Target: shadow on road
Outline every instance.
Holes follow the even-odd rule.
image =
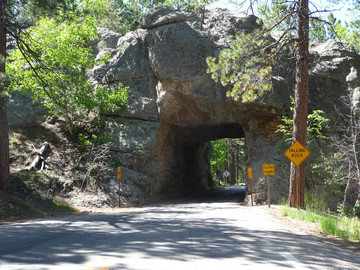
[[[129,212],[119,214],[87,216],[43,222],[6,226],[0,227],[0,269],[8,264],[28,265],[32,270],[41,265],[59,266],[65,263],[78,264],[86,263],[90,257],[101,255],[105,256],[114,257],[121,261],[121,268],[113,268],[125,270],[137,268],[127,265],[130,256],[136,256],[137,260],[153,262],[165,260],[173,262],[183,263],[206,259],[211,260],[212,264],[226,260],[239,259],[250,261],[260,265],[266,262],[280,268],[289,266],[278,254],[291,249],[295,257],[302,256],[304,261],[311,261],[318,267],[327,267],[331,261],[340,260],[354,263],[353,258],[347,253],[329,246],[319,247],[319,241],[312,237],[305,235],[296,235],[271,228],[263,229],[243,227],[235,215],[246,214],[238,207],[234,209],[234,204],[218,203],[186,203],[180,204],[145,207]],[[313,252],[302,252],[305,249]]]
[[[232,187],[224,188],[206,192],[201,194],[199,194],[191,198],[193,200],[197,202],[244,202],[246,193],[245,188],[244,186],[236,186]]]
[[[265,226],[262,221],[262,212],[255,207],[241,207],[233,203],[243,200],[245,192],[244,187],[236,187],[207,193],[197,198],[197,202],[189,202],[155,205],[136,209],[131,211],[114,214],[71,217],[24,224],[18,224],[0,227],[0,269],[52,269],[58,265],[58,269],[64,269],[64,264],[83,265],[88,263],[89,259],[100,255],[114,260],[115,269],[129,270],[133,269],[195,269],[195,262],[208,263],[209,267],[200,269],[239,269],[239,261],[253,263],[258,266],[268,263],[276,268],[289,268],[288,262],[278,254],[291,250],[295,257],[312,264],[317,269],[335,269],[339,261],[347,263],[349,267],[344,269],[359,269],[353,265],[360,265],[360,260],[347,252],[325,245],[313,237],[306,235],[295,235],[272,226]],[[10,265],[25,266],[24,268],[5,268]],[[162,268],[158,264],[164,263]]]

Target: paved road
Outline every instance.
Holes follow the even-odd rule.
[[[30,223],[0,226],[0,269],[75,269],[88,270],[95,269],[150,270],[168,270],[179,269],[183,270],[202,269],[207,270],[256,269],[352,269],[360,269],[360,256],[325,244],[311,236],[288,232],[275,223],[267,213],[265,207],[244,207],[235,202],[217,199],[214,203],[208,197],[203,201],[190,201],[150,206],[115,214],[71,217],[67,218],[39,221]]]

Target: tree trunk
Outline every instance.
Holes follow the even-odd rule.
[[[297,33],[296,56],[296,75],[295,98],[294,112],[293,135],[293,141],[299,141],[302,145],[306,146],[307,119],[308,109],[308,86],[309,82],[308,75],[308,57],[309,35],[309,13],[308,0],[298,0],[297,5]],[[304,207],[305,174],[305,164],[304,162],[298,167],[291,163],[289,199],[290,207]]]
[[[350,160],[349,159],[348,166],[349,167],[348,169],[347,182],[346,187],[344,192],[343,203],[345,209],[348,210],[348,209],[353,207],[354,205],[354,194],[356,194],[358,190],[358,178],[356,177],[352,174],[353,168],[354,166],[352,161]]]
[[[1,95],[4,89],[0,89],[0,190],[3,190],[7,188],[9,184],[9,146],[8,129],[6,109],[6,104],[4,96]],[[5,67],[6,45],[6,19],[5,12],[6,0],[0,0],[0,57],[1,55],[0,62],[0,73],[5,73]]]
[[[354,181],[358,183],[356,183],[357,189],[356,188],[357,198],[354,206],[355,208],[356,214],[359,215],[360,213],[360,167],[357,146],[359,143],[358,136],[359,138],[359,123],[357,119],[355,117],[354,110],[354,106],[352,101],[353,91],[349,97],[351,111],[350,113],[351,127],[352,149],[353,158],[355,163],[356,175]]]

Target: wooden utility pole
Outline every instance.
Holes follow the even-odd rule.
[[[5,97],[1,95],[4,89],[0,89],[0,191],[7,188],[9,184],[9,149],[8,126],[7,121],[6,106]],[[5,72],[6,43],[6,0],[0,0],[0,74]]]
[[[298,141],[306,148],[307,121],[308,109],[308,93],[309,77],[308,72],[309,66],[308,62],[309,46],[309,7],[308,0],[297,0],[297,31],[296,54],[296,74],[295,97],[294,113],[293,132],[293,142]],[[292,162],[291,166],[290,179],[289,202],[291,207],[304,207],[305,174],[305,161],[299,166],[295,166]]]

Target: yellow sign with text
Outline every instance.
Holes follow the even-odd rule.
[[[265,176],[269,176],[267,175],[271,176],[275,175],[275,173],[274,164],[263,164],[263,175]]]
[[[120,181],[121,177],[121,167],[118,167],[117,170],[117,179],[119,179]]]
[[[291,162],[292,162],[297,166],[298,166],[310,155],[310,151],[307,150],[300,142],[296,141],[295,141],[292,146],[289,147],[284,154],[287,158],[289,158]]]

